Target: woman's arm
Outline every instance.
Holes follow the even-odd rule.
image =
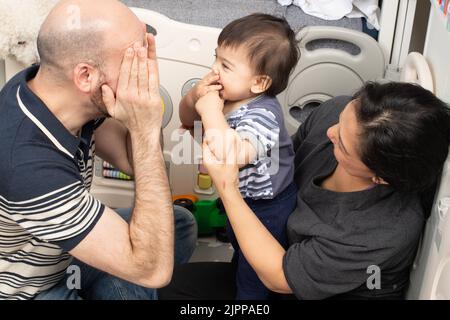
[[[205,138],[212,152],[217,158],[224,159],[224,155],[228,144],[228,140],[237,139],[239,153],[237,155],[236,163],[241,167],[246,165],[256,158],[257,152],[254,146],[247,139],[241,139],[235,131],[230,128],[223,114],[224,101],[219,96],[218,91],[211,91],[199,99],[195,106],[197,112],[201,117],[202,122],[205,132]]]
[[[225,161],[219,161],[214,155],[206,142],[203,145],[203,160],[213,180],[222,200],[227,213],[228,218],[231,224],[242,252],[261,280],[267,288],[275,292],[282,293],[292,293],[285,277],[282,264],[285,250],[263,225],[241,197],[237,184],[238,174],[238,167],[236,163],[236,158],[238,143],[236,138],[228,149]]]

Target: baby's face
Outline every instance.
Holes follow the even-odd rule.
[[[236,48],[220,46],[216,50],[216,58],[212,67],[219,75],[219,82],[223,88],[220,92],[222,98],[227,101],[238,101],[250,98],[255,95],[251,92],[251,88],[255,80],[255,76],[249,60],[247,56],[247,52],[245,48],[241,47]]]

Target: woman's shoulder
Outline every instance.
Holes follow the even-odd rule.
[[[404,250],[409,250],[415,246],[420,237],[423,227],[425,221],[425,217],[419,196],[415,194],[403,194],[393,191],[382,196],[369,208],[357,214],[360,218],[355,221],[360,227],[364,225],[366,226],[367,243],[368,247],[379,250],[382,248],[389,252],[394,252],[397,254]],[[367,215],[362,212],[366,211]]]
[[[397,214],[399,218],[398,223],[398,228],[403,230],[405,233],[405,237],[410,241],[415,241],[419,238],[421,233],[423,230],[423,226],[426,220],[427,215],[424,209],[421,199],[419,195],[415,193],[400,195],[402,206],[398,210]]]

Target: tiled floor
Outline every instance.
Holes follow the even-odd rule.
[[[203,236],[198,238],[197,247],[192,256],[190,262],[212,261],[217,262],[226,262],[231,261],[232,256],[234,251],[230,243],[225,243],[220,241],[214,236]]]

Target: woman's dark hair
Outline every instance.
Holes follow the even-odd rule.
[[[226,26],[219,35],[218,41],[218,45],[227,47],[236,48],[243,46],[248,50],[248,57],[257,74],[270,76],[272,80],[272,84],[266,92],[267,95],[275,96],[284,90],[287,86],[289,79],[289,75],[297,63],[300,55],[295,34],[285,19],[266,14],[259,13],[255,13],[233,21]]]
[[[398,83],[394,82],[383,84],[374,83],[370,82],[363,86],[354,96],[357,101],[355,107],[357,120],[361,128],[359,154],[363,162],[379,177],[383,179],[397,190],[407,192],[421,192],[430,189],[440,177],[447,154],[450,141],[450,111],[447,105],[436,97],[433,93],[417,85],[406,83]]]

